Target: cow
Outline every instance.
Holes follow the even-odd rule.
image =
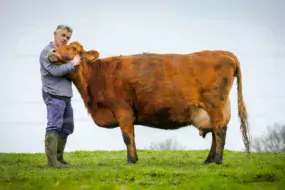
[[[58,65],[70,62],[77,53],[81,56],[81,65],[67,75],[77,88],[91,117],[96,125],[105,128],[111,128],[120,127],[127,152],[127,163],[136,163],[138,159],[135,142],[134,125],[139,125],[168,130],[172,130],[191,125],[197,128],[204,139],[207,133],[212,133],[212,145],[204,164],[211,163],[222,164],[227,128],[231,115],[229,96],[235,76],[237,80],[238,100],[238,113],[241,123],[240,127],[246,152],[250,153],[250,144],[248,120],[248,116],[242,93],[242,75],[239,61],[233,53],[222,50],[207,50],[186,54],[166,54],[146,53],[131,55],[123,55],[104,58],[99,58],[99,52],[95,50],[85,51],[82,45],[78,42],[73,42],[68,45],[52,49],[47,53],[47,59]]]

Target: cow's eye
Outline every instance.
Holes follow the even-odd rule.
[[[72,47],[72,50],[76,51],[76,48],[74,47]]]

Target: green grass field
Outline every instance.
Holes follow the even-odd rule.
[[[218,165],[214,164],[206,165],[202,164],[209,151],[154,151],[138,150],[139,162],[134,165],[126,163],[126,151],[98,151],[92,152],[78,151],[65,154],[65,159],[73,164],[68,169],[55,169],[46,167],[46,159],[44,154],[8,154],[0,153],[0,189],[69,189],[120,189],[124,190],[131,189],[225,189],[285,189],[285,152],[275,153],[253,153],[249,160],[246,153],[241,152],[225,151],[224,160],[224,165]]]

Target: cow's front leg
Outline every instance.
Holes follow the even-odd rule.
[[[128,163],[136,163],[138,160],[135,143],[135,137],[134,133],[133,116],[132,112],[124,111],[120,111],[117,115],[118,120],[121,130],[124,142],[125,142],[127,149],[127,159]]]

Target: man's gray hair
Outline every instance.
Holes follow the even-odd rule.
[[[64,25],[58,25],[56,31],[56,32],[62,29],[66,29],[68,32],[72,33],[73,31],[73,30],[70,26]]]

